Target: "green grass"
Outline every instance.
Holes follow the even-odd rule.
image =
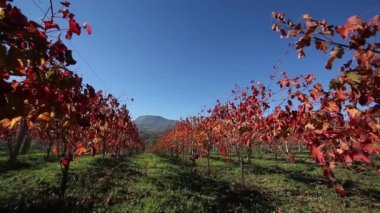
[[[345,171],[341,169],[336,170],[338,181],[344,185],[347,190],[347,198],[338,198],[331,185],[323,176],[320,169],[312,163],[308,163],[307,156],[301,154],[297,156],[300,162],[295,164],[279,158],[277,164],[272,155],[268,154],[264,156],[254,158],[251,164],[246,166],[244,182],[240,179],[240,171],[237,163],[225,163],[222,157],[215,155],[211,155],[211,174],[207,176],[206,159],[199,159],[195,168],[190,165],[189,156],[175,158],[149,153],[145,153],[122,159],[120,163],[116,164],[110,159],[105,159],[103,167],[101,156],[77,158],[70,166],[70,178],[64,206],[59,206],[57,202],[61,175],[59,163],[45,161],[43,153],[34,152],[19,157],[21,163],[14,169],[8,168],[6,164],[7,155],[0,153],[0,211],[29,211],[113,212],[224,212],[228,211],[247,212],[380,212],[380,174],[375,170],[359,173],[359,169]]]

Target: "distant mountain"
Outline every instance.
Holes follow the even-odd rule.
[[[137,126],[139,129],[141,135],[145,142],[149,144],[154,143],[164,132],[173,127],[177,121],[175,120],[171,120],[164,118],[160,116],[149,115],[145,115],[143,116],[139,116],[134,122]]]
[[[143,115],[145,116],[140,116],[134,121],[140,131],[144,132],[155,133],[161,133],[173,127],[177,121],[173,120],[166,119],[160,116],[148,115]]]

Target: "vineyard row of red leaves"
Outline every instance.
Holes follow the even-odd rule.
[[[67,68],[76,63],[72,56],[72,52],[64,43],[61,38],[61,33],[65,33],[65,39],[71,39],[75,33],[78,37],[84,28],[88,34],[92,33],[91,27],[86,23],[82,26],[78,24],[73,13],[69,10],[70,2],[61,2],[61,9],[56,13],[51,4],[40,24],[30,20],[16,7],[8,0],[0,0],[0,140],[5,142],[9,149],[10,163],[15,162],[21,145],[25,138],[28,137],[46,145],[60,156],[60,163],[64,169],[68,170],[70,162],[78,155],[88,153],[95,154],[97,150],[118,153],[122,150],[143,150],[145,145],[140,141],[137,127],[133,124],[126,105],[122,105],[111,95],[104,95],[102,91],[96,91],[92,86],[83,84],[80,77]],[[67,24],[67,28],[63,29],[57,22]]]
[[[351,166],[355,161],[369,163],[373,155],[380,153],[380,57],[379,53],[380,43],[376,43],[375,38],[380,29],[380,14],[374,17],[367,23],[357,16],[351,16],[343,26],[328,25],[326,20],[315,21],[310,15],[305,14],[301,22],[297,23],[285,18],[284,13],[273,12],[272,16],[274,21],[272,29],[280,34],[282,38],[295,38],[294,48],[298,51],[298,59],[305,57],[304,49],[309,46],[326,53],[330,49],[330,57],[325,65],[325,69],[331,69],[334,61],[340,58],[345,54],[352,54],[352,59],[342,65],[336,78],[331,79],[328,89],[324,89],[322,84],[316,81],[315,75],[299,76],[292,78],[285,71],[271,76],[271,80],[276,80],[280,91],[275,92],[261,83],[251,82],[251,86],[244,89],[237,88],[233,90],[234,99],[225,103],[217,102],[214,108],[209,110],[207,116],[197,116],[188,118],[179,122],[176,126],[161,137],[154,148],[156,152],[191,153],[193,161],[201,156],[209,156],[211,150],[216,149],[228,160],[231,152],[235,152],[243,166],[243,159],[249,155],[253,146],[258,145],[264,145],[276,153],[280,145],[302,144],[310,150],[310,154],[321,168],[324,175],[330,179],[334,185],[336,191],[341,197],[345,197],[345,191],[341,184],[337,183],[333,170],[338,166]],[[275,104],[274,99],[282,90],[285,95],[281,99],[281,104]],[[294,156],[287,149],[286,154],[290,160],[294,160]],[[341,36],[342,43],[335,42]]]

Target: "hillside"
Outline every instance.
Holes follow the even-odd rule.
[[[139,116],[134,122],[137,126],[143,139],[146,144],[151,144],[157,139],[167,130],[173,127],[177,121],[175,120],[171,120],[164,118],[160,116],[150,115],[146,115],[142,116]]]

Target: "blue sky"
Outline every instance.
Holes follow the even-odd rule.
[[[129,106],[133,119],[142,114],[159,115],[172,119],[194,115],[214,105],[217,99],[224,100],[230,97],[233,85],[247,86],[251,80],[258,80],[267,83],[270,75],[274,72],[272,67],[280,59],[284,59],[279,70],[284,70],[293,75],[303,73],[316,73],[318,80],[323,81],[337,74],[337,71],[324,71],[324,64],[328,56],[308,50],[306,59],[298,60],[296,52],[287,46],[291,40],[280,39],[278,34],[271,31],[271,11],[282,11],[293,20],[297,20],[305,13],[309,13],[316,19],[325,18],[330,24],[344,24],[348,17],[356,14],[367,20],[380,12],[380,2],[376,0],[358,1],[341,1],[337,0],[323,1],[304,1],[299,0],[279,1],[227,0],[115,0],[111,1],[89,0],[71,1],[71,7],[80,23],[88,21],[94,30],[93,35],[89,36],[84,34],[66,43],[74,50],[74,57],[79,63],[71,69],[83,76],[85,82],[113,94]],[[13,0],[30,19],[37,20],[43,16],[37,5],[44,10],[48,7],[47,0]],[[286,50],[291,50],[288,55],[284,56]],[[131,103],[130,98],[136,100]]]

